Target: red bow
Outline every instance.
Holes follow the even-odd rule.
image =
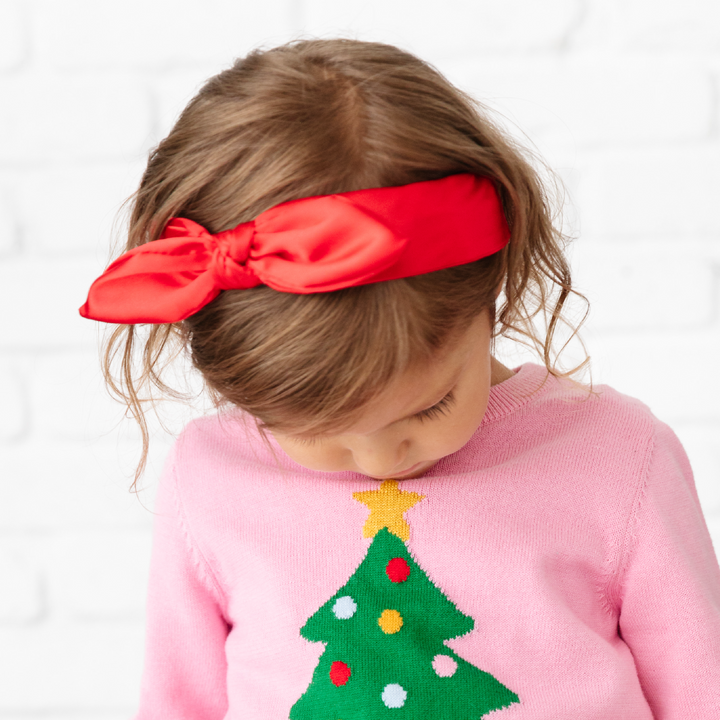
[[[136,247],[115,260],[90,288],[87,301],[79,311],[83,317],[115,323],[166,323],[184,320],[215,298],[222,290],[249,288],[263,284],[279,291],[302,294],[331,291],[347,287],[417,275],[477,260],[500,250],[509,240],[509,231],[495,188],[489,179],[464,174],[396,187],[377,188],[294,200],[272,207],[251,221],[214,235],[190,219],[173,218],[158,240]]]

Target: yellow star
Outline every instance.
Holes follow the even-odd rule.
[[[352,493],[354,498],[367,506],[370,510],[370,514],[364,525],[363,532],[363,537],[374,537],[379,530],[386,528],[405,542],[409,539],[410,529],[403,517],[404,512],[425,498],[417,493],[398,490],[398,480],[385,480],[377,490]]]

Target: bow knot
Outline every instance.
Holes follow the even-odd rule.
[[[217,284],[217,288],[222,290],[251,288],[262,283],[257,276],[247,265],[255,232],[255,225],[253,221],[239,225],[235,228],[213,235],[209,235],[208,240],[212,248],[212,253],[209,265]]]

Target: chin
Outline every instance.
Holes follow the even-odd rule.
[[[438,460],[420,463],[418,468],[405,473],[391,475],[379,477],[371,476],[373,479],[380,480],[392,480],[390,479],[401,480],[413,479],[422,475],[435,464]]]

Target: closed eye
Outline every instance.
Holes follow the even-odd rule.
[[[316,443],[320,440],[320,436],[293,436],[292,440],[301,444],[312,445]]]
[[[422,421],[426,419],[432,419],[448,413],[450,408],[455,403],[455,398],[451,390],[446,396],[433,406],[422,411],[412,417]]]
[[[449,410],[455,402],[455,398],[452,389],[447,395],[434,405],[413,415],[408,419],[416,419],[422,421],[436,418],[442,415],[448,414]],[[301,444],[312,445],[320,441],[323,437],[319,436],[303,436],[295,435],[292,439]]]

